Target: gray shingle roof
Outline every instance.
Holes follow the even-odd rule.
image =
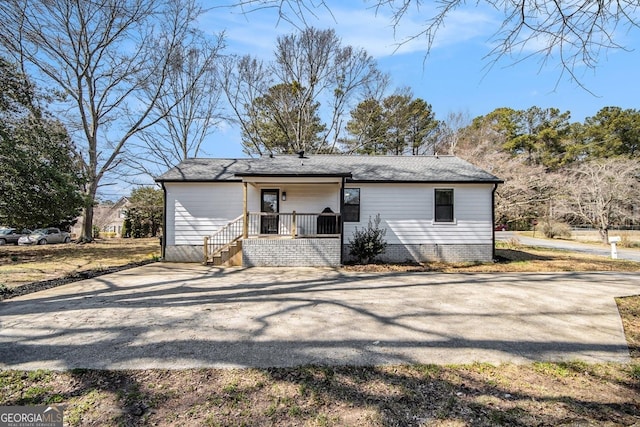
[[[498,183],[502,182],[499,178],[459,158],[452,156],[358,156],[336,155],[310,155],[304,158],[284,156],[237,159],[225,159],[213,158],[187,159],[157,178],[157,182],[175,182],[186,181],[197,182],[220,181],[240,181],[242,177],[257,176],[290,177],[318,177],[325,176],[346,177],[348,182],[482,182]]]

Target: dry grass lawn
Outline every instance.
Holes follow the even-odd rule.
[[[620,248],[640,248],[640,230],[609,230],[609,236],[619,236],[621,240],[618,245]],[[597,230],[573,230],[570,240],[582,243],[587,243],[599,245],[602,245],[603,243]],[[525,232],[517,232],[520,234],[532,237],[534,233],[530,230]],[[540,232],[537,232],[534,237],[543,238]]]
[[[168,426],[633,426],[640,421],[638,397],[639,365],[590,365],[576,361],[567,363],[533,363],[529,365],[502,365],[476,364],[460,366],[415,365],[411,366],[347,367],[310,366],[285,369],[222,369],[115,371],[25,372],[9,371],[0,372],[0,405],[16,405],[65,404],[65,423],[72,426],[124,426],[145,425]]]
[[[428,271],[452,273],[487,272],[543,272],[566,271],[613,271],[640,272],[640,263],[618,259],[614,260],[607,257],[553,249],[530,247],[508,242],[496,242],[496,249],[497,263],[441,263],[435,262],[422,265],[389,265],[385,264],[371,265],[359,265],[345,266],[347,270],[364,271],[368,270],[389,271],[393,270],[404,271]]]
[[[630,296],[632,297],[618,298],[616,300],[621,317],[625,333],[631,356],[640,363],[640,296]]]
[[[640,296],[617,299],[633,362],[626,364],[588,364],[578,361],[559,363],[538,362],[526,365],[492,365],[479,363],[460,366],[410,365],[404,366],[344,367],[306,366],[288,369],[210,369],[117,371],[77,370],[62,372],[40,371],[0,371],[0,405],[64,404],[65,426],[129,426],[146,425],[169,426],[627,426],[640,425]],[[82,246],[67,245],[27,248],[0,248],[0,272],[17,271],[22,279],[68,274],[92,268],[107,268],[110,264],[149,259],[157,255],[157,242],[133,240],[120,247],[113,242]],[[452,271],[528,271],[613,270],[640,271],[640,264],[564,252],[505,245],[499,249],[500,262],[480,265],[372,266],[351,268]]]
[[[65,244],[38,246],[18,246],[10,245],[0,247],[0,285],[12,288],[29,283],[72,276],[81,276],[81,273],[89,271],[99,271],[134,263],[138,263],[158,259],[160,255],[160,247],[158,239],[150,238],[146,239],[110,239],[98,240],[94,243],[86,244]]]

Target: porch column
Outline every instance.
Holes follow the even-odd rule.
[[[297,230],[297,224],[296,213],[295,209],[292,213],[292,221],[291,232],[291,236],[294,240],[296,238]]]
[[[344,197],[345,177],[341,178],[339,194],[340,194],[339,207],[339,211],[340,243],[340,264],[343,265],[344,263],[343,249],[344,247],[344,218],[343,214],[344,206]]]
[[[244,239],[248,238],[248,218],[247,203],[248,195],[247,197],[248,191],[247,182],[243,182],[243,231],[242,235]]]

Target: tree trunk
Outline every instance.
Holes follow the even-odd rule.
[[[603,243],[608,244],[608,229],[606,228],[600,228],[599,231],[600,236]]]
[[[79,242],[93,242],[93,223],[94,205],[97,189],[97,182],[93,182],[89,183],[87,192],[86,196],[85,205],[83,211],[83,223],[80,237]]]
[[[83,224],[79,241],[82,242],[93,242],[93,203],[88,201],[83,210]]]

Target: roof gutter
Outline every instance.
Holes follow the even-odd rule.
[[[160,184],[162,188],[163,192],[163,207],[162,234],[160,238],[161,254],[161,259],[164,260],[165,256],[166,243],[167,227],[167,192],[164,184],[161,180]]]
[[[357,183],[386,184],[390,183],[413,184],[492,184],[497,185],[505,182],[501,180],[440,180],[436,179],[424,180],[400,180],[382,179],[378,180],[364,179],[347,179],[347,183]]]

